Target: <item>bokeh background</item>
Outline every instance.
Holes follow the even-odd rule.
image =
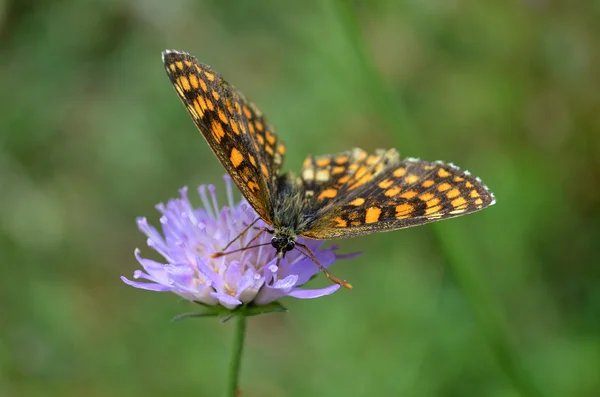
[[[139,267],[132,254],[135,247],[152,256],[135,224],[136,215],[159,221],[154,205],[176,195],[179,187],[221,182],[223,171],[180,103],[164,72],[159,53],[166,47],[188,51],[224,75],[264,110],[289,148],[285,168],[298,170],[305,155],[338,152],[356,146],[368,149],[396,147],[406,156],[452,161],[482,177],[497,195],[498,205],[480,213],[438,224],[340,242],[344,251],[363,250],[362,257],[338,263],[334,272],[352,282],[356,288],[313,301],[283,300],[291,312],[250,318],[241,381],[244,396],[600,396],[600,51],[599,2],[538,0],[518,1],[279,1],[5,0],[0,3],[0,265],[0,396],[221,396],[225,388],[233,324],[209,320],[170,321],[174,316],[197,308],[173,295],[136,290],[119,281]]]

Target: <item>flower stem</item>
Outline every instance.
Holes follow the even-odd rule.
[[[234,397],[238,396],[240,367],[241,367],[241,359],[243,350],[246,327],[246,317],[242,315],[236,317],[236,320],[231,359],[230,364],[227,397]]]

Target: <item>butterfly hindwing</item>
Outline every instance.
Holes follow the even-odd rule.
[[[389,165],[399,161],[399,156],[395,149],[387,150],[378,150],[370,155],[362,149],[355,148],[351,150],[333,155],[325,155],[317,157],[309,156],[305,159],[301,172],[301,176],[304,186],[305,196],[314,200],[314,206],[324,207],[333,202],[339,202],[344,197],[360,187],[367,181],[375,177]]]
[[[275,132],[261,112],[208,66],[200,63],[192,56],[186,53],[171,51],[165,51],[162,56],[166,71],[180,98],[186,107],[194,122],[209,144],[211,148],[250,204],[267,223],[272,223],[271,214],[271,198],[276,188],[276,182],[285,152],[285,147],[279,141]]]
[[[336,197],[327,205],[316,210],[315,220],[301,235],[309,238],[324,239],[353,237],[380,231],[389,231],[423,224],[438,220],[459,216],[482,209],[494,203],[494,196],[480,180],[450,164],[439,162],[432,163],[415,159],[407,159],[400,161],[392,161],[371,177],[364,179],[362,184],[352,190],[350,183],[356,185],[356,177],[337,190],[346,192]]]

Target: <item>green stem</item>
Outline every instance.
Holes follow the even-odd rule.
[[[246,317],[240,314],[235,320],[234,340],[233,343],[229,372],[229,376],[227,396],[230,397],[234,397],[238,396],[240,368],[245,336],[246,326]]]
[[[462,240],[453,237],[458,233],[444,231],[445,226],[435,225],[430,228],[438,249],[443,256],[467,299],[499,365],[521,395],[531,397],[542,395],[519,363],[518,355],[511,344],[505,325],[503,315],[493,296],[488,290],[476,270],[478,261]],[[337,15],[345,34],[350,41],[363,74],[367,86],[380,114],[385,120],[403,139],[403,150],[416,153],[421,145],[419,136],[402,102],[396,93],[391,90],[377,69],[360,32],[360,27],[350,0],[334,0]]]

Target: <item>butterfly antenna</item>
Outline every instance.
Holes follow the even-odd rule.
[[[296,248],[300,252],[311,259],[331,282],[342,286],[348,289],[352,289],[352,285],[344,280],[336,276],[328,271],[318,260],[312,252],[306,245],[296,242]],[[306,252],[297,248],[298,247],[302,247]]]

